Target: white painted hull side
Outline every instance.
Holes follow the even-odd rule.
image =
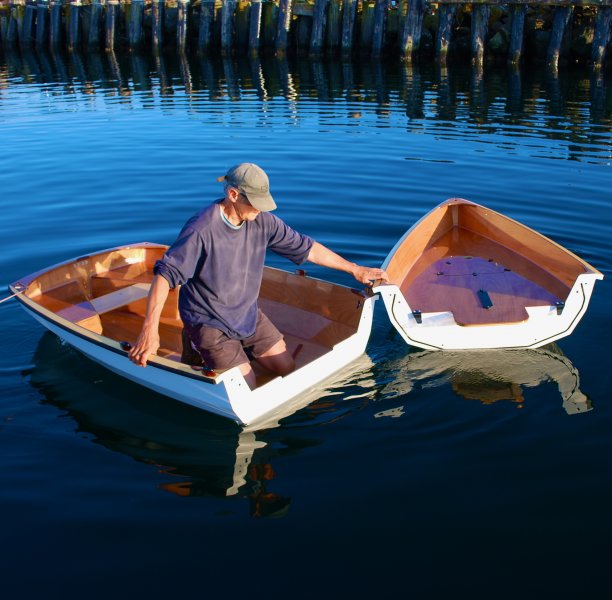
[[[390,320],[405,341],[412,346],[430,350],[490,349],[499,348],[535,348],[547,344],[571,334],[587,309],[596,280],[603,278],[601,274],[587,273],[578,276],[567,298],[562,313],[557,315],[557,306],[526,307],[529,318],[523,322],[485,325],[462,326],[457,324],[451,312],[421,313],[422,322],[418,323],[412,313],[412,309],[397,286],[384,284],[373,289],[383,297]]]
[[[284,377],[278,377],[254,390],[250,390],[243,377],[236,367],[217,376],[213,382],[199,378],[196,371],[190,376],[172,369],[172,361],[156,358],[151,359],[146,368],[138,367],[128,359],[125,352],[118,351],[116,343],[88,332],[81,336],[74,326],[62,327],[59,323],[44,317],[24,304],[24,309],[40,323],[83,354],[114,372],[134,382],[179,401],[233,420],[241,424],[250,425],[269,416],[273,411],[278,419],[290,414],[315,399],[309,396],[302,399],[298,396],[330,376],[361,355],[365,350],[372,326],[374,297],[363,299],[363,308],[357,332],[336,346],[327,354]]]

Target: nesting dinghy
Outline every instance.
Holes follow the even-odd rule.
[[[248,425],[275,421],[313,401],[312,389],[359,357],[365,350],[371,332],[374,300],[381,294],[391,322],[409,345],[431,350],[450,350],[506,348],[537,348],[570,334],[586,311],[595,281],[604,277],[595,268],[546,237],[513,220],[487,208],[462,199],[451,199],[439,205],[408,230],[382,263],[391,281],[374,285],[370,293],[265,266],[258,304],[283,334],[296,363],[295,371],[283,377],[272,376],[253,363],[257,378],[257,389],[251,390],[237,367],[220,373],[194,369],[183,354],[182,325],[178,311],[178,292],[171,290],[162,313],[160,331],[161,348],[144,369],[129,361],[126,353],[141,331],[155,262],[164,255],[167,245],[143,243],[113,248],[71,260],[27,276],[9,286],[27,312],[39,322],[82,353],[122,376],[177,400]]]
[[[375,286],[374,290],[382,296],[391,322],[409,345],[431,350],[449,349],[536,348],[570,335],[586,311],[596,280],[604,278],[600,272],[572,253],[541,234],[497,212],[463,199],[450,199],[436,207],[410,228],[391,251],[383,264],[390,278],[390,283]]]
[[[278,377],[256,370],[258,387],[251,391],[237,367],[220,373],[198,370],[182,362],[182,324],[178,311],[178,292],[172,289],[164,306],[159,328],[161,347],[145,368],[134,365],[127,357],[129,345],[137,339],[143,322],[155,262],[165,254],[167,246],[149,243],[118,247],[74,259],[22,278],[10,286],[25,310],[45,327],[90,358],[122,376],[175,399],[246,424],[251,424],[282,412],[288,414],[301,407],[302,393],[344,367],[364,352],[371,330],[374,298],[360,291],[305,276],[265,267],[258,304],[284,335],[289,350],[294,356],[297,368],[287,376]]]

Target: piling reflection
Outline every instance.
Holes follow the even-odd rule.
[[[525,388],[533,388],[551,382],[557,385],[563,410],[570,416],[592,410],[591,402],[580,388],[580,380],[578,371],[557,345],[552,344],[542,348],[525,350],[450,351],[440,352],[412,352],[405,358],[389,363],[385,368],[394,373],[392,381],[381,388],[382,396],[389,397],[407,394],[424,383],[430,388],[449,384],[456,395],[465,400],[475,400],[485,404],[500,402],[510,402],[521,408],[525,402]],[[378,416],[398,416],[396,407],[390,414],[383,413]]]
[[[22,52],[6,52],[0,60],[0,89],[18,85],[39,85],[46,93],[69,95],[74,102],[84,102],[84,97],[96,95],[108,101],[131,104],[147,98],[162,97],[162,108],[179,108],[205,114],[213,102],[240,102],[253,118],[266,118],[271,100],[284,99],[291,109],[288,122],[297,123],[305,110],[324,113],[325,102],[347,102],[349,118],[368,110],[380,120],[380,126],[388,127],[389,116],[403,117],[409,130],[439,130],[443,136],[450,124],[473,130],[473,138],[479,142],[483,133],[494,134],[502,144],[512,144],[518,132],[543,131],[533,125],[541,120],[556,121],[559,126],[546,128],[548,137],[571,142],[571,157],[580,160],[609,160],[609,132],[612,125],[612,93],[604,70],[573,73],[545,70],[522,70],[518,67],[504,68],[460,67],[443,64],[422,65],[397,63],[288,60],[271,58],[235,60],[227,57],[215,59],[181,53],[174,55],[128,53],[47,53],[31,50]]]

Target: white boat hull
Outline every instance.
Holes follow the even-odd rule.
[[[27,312],[45,327],[92,360],[136,383],[179,401],[233,420],[244,425],[252,425],[269,417],[273,412],[275,420],[289,415],[313,400],[312,396],[303,394],[315,384],[321,382],[343,368],[365,351],[372,325],[374,297],[363,298],[363,307],[357,332],[337,345],[328,353],[286,376],[278,377],[251,391],[238,369],[234,368],[218,375],[214,381],[202,378],[197,371],[188,372],[188,368],[181,364],[179,370],[172,361],[156,357],[149,361],[148,366],[144,368],[135,365],[129,360],[119,344],[90,332],[81,333],[74,325],[51,316],[45,318],[43,309],[31,310],[27,303],[23,304]]]
[[[398,287],[394,285],[379,285],[374,291],[380,293],[392,323],[408,345],[430,350],[465,350],[507,348],[536,348],[555,341],[571,334],[587,309],[596,280],[603,278],[600,274],[583,274],[578,277],[561,311],[555,306],[543,306],[525,307],[529,318],[523,322],[488,325],[465,326],[457,324],[451,312],[420,313],[420,324]]]

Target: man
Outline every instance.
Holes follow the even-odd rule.
[[[225,196],[190,219],[161,260],[156,262],[143,328],[137,341],[128,354],[131,361],[144,367],[149,356],[158,350],[160,314],[170,289],[180,285],[179,310],[188,338],[208,368],[221,371],[237,365],[251,389],[255,387],[255,376],[249,360],[254,358],[266,369],[280,375],[287,375],[296,367],[281,334],[256,305],[263,273],[266,248],[270,249],[299,265],[306,261],[349,273],[363,285],[379,279],[388,281],[384,270],[353,264],[312,239],[293,230],[271,213],[277,207],[270,193],[268,175],[254,163],[242,163],[230,169],[219,181],[225,181]]]

